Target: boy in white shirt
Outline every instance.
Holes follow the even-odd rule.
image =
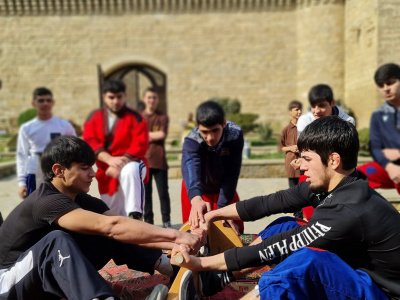
[[[305,127],[315,120],[321,117],[335,115],[342,119],[351,123],[355,126],[355,120],[336,105],[334,98],[333,92],[330,86],[326,84],[317,84],[310,89],[308,96],[309,103],[311,108],[311,111],[303,115],[298,119],[297,125],[298,135],[305,129]]]
[[[62,135],[72,135],[76,136],[76,132],[69,122],[53,115],[52,110],[55,103],[53,96],[52,91],[45,87],[38,87],[33,91],[32,106],[37,110],[37,117],[25,123],[20,127],[18,136],[16,160],[17,161],[18,193],[21,198],[26,198],[42,181],[42,174],[39,162],[41,153],[50,141],[56,137]]]

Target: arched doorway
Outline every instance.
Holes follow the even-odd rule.
[[[98,65],[99,95],[100,93],[100,106],[102,106],[102,99],[101,95],[102,85],[105,80],[114,79],[123,80],[127,87],[127,96],[128,98],[127,103],[131,108],[138,109],[141,100],[143,95],[143,91],[148,87],[155,87],[159,92],[160,100],[158,108],[162,112],[166,114],[167,112],[167,99],[166,94],[167,82],[165,73],[149,65],[131,63],[133,64],[127,64],[106,74],[103,71],[100,65]]]

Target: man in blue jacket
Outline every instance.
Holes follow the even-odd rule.
[[[236,189],[240,172],[242,160],[242,151],[244,142],[242,129],[236,124],[225,119],[225,114],[222,107],[216,101],[206,101],[199,105],[196,111],[196,117],[197,127],[192,130],[184,140],[182,152],[182,162],[181,166],[183,178],[181,195],[182,211],[182,217],[183,223],[188,221],[194,227],[198,227],[199,223],[204,222],[204,213],[208,211],[223,207],[229,204],[239,201]],[[237,234],[243,231],[243,222],[236,222],[227,221]]]
[[[370,149],[374,162],[368,163],[361,166],[357,169],[365,174],[368,178],[369,183],[372,188],[396,188],[400,195],[400,66],[392,63],[382,65],[378,68],[375,74],[374,79],[379,91],[385,100],[385,103],[372,113],[370,124]]]

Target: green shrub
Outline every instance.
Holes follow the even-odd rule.
[[[360,145],[360,149],[359,154],[362,156],[368,156],[370,155],[369,142],[369,128],[363,128],[358,130],[359,139]]]
[[[17,145],[17,141],[18,135],[16,134],[12,136],[8,141],[6,145],[6,149],[3,149],[7,152],[15,152],[16,150]]]
[[[175,139],[171,141],[170,145],[175,147],[179,146],[180,143],[179,140]]]
[[[270,123],[264,123],[258,125],[258,131],[261,142],[262,141],[266,142],[271,139],[273,132],[273,130]]]
[[[245,134],[254,130],[259,126],[255,122],[255,121],[258,117],[258,115],[253,113],[240,113],[238,114],[233,114],[227,115],[227,119],[236,123],[242,128],[243,134]]]
[[[25,123],[30,120],[36,117],[37,113],[35,109],[34,108],[30,108],[26,110],[19,114],[17,121],[18,126],[20,126],[24,123]]]
[[[239,114],[241,109],[241,104],[239,100],[237,99],[226,98],[222,97],[222,98],[215,97],[215,98],[210,99],[220,104],[227,115],[235,114]]]

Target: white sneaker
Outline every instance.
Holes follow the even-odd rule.
[[[192,272],[191,270],[187,270],[182,276],[180,283],[179,289],[178,300],[188,300],[188,287],[192,279]]]
[[[200,300],[200,298],[197,293],[193,282],[193,274],[191,270],[187,270],[182,276],[180,283],[178,296],[178,300]]]
[[[145,300],[165,300],[168,294],[168,288],[167,286],[162,284],[157,284],[153,289],[150,295],[145,298]]]
[[[203,245],[199,250],[199,255],[203,257],[206,256],[210,255],[209,254],[209,250],[208,245]]]

